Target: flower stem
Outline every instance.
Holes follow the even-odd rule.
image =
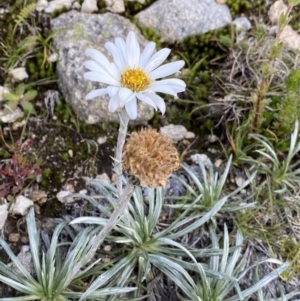
[[[122,185],[122,164],[123,148],[125,141],[128,127],[129,117],[124,109],[119,113],[120,120],[120,124],[115,155],[114,169],[117,175],[117,187],[119,196],[118,201],[114,210],[112,214],[106,224],[95,238],[91,243],[89,250],[84,257],[72,270],[71,277],[74,277],[79,271],[83,267],[94,257],[96,253],[98,248],[103,241],[117,223],[119,219],[122,215],[126,209],[128,201],[129,201],[134,191],[135,186],[129,179],[124,191]],[[126,223],[126,217],[125,220]]]
[[[116,149],[115,153],[115,157],[114,170],[116,173],[117,178],[116,182],[119,195],[121,198],[123,189],[122,186],[122,173],[123,175],[122,166],[122,161],[123,149],[125,141],[128,128],[129,117],[125,109],[122,109],[120,113],[119,112],[120,123],[119,132],[118,136]]]
[[[78,272],[93,258],[94,258],[99,246],[102,243],[109,233],[117,223],[120,217],[124,211],[128,202],[133,194],[135,186],[129,181],[128,181],[124,191],[111,216],[105,225],[100,232],[91,243],[89,250],[85,255],[81,261],[75,265],[72,271],[70,274],[69,279],[73,279]]]

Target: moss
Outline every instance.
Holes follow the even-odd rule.
[[[259,0],[254,1],[246,0],[227,0],[226,4],[229,8],[232,16],[234,18],[243,14],[248,14],[246,13],[250,12],[255,15],[259,15],[266,12],[266,6],[265,1]]]
[[[42,174],[43,178],[49,178],[51,175],[51,169],[50,168],[47,168],[43,169],[43,170]]]
[[[64,6],[63,8],[54,10],[51,14],[51,18],[55,18],[59,16],[59,15],[68,11],[68,9]]]
[[[140,3],[136,1],[129,1],[125,0],[124,3],[125,7],[125,11],[124,16],[127,18],[132,19],[132,16],[136,15],[139,12],[145,9],[155,2],[157,0],[145,0],[144,3]]]
[[[105,0],[98,0],[97,3],[98,8],[100,13],[104,13],[107,12]]]

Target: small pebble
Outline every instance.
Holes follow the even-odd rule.
[[[187,132],[187,130],[184,126],[180,125],[177,125],[171,124],[160,128],[160,132],[161,134],[170,138],[174,141],[179,141],[184,139]]]
[[[8,202],[13,202],[15,200],[13,195],[8,195],[7,194],[6,199]]]
[[[0,230],[2,230],[4,226],[7,219],[8,213],[8,204],[2,204],[4,205],[0,205]]]
[[[270,8],[268,12],[268,15],[270,20],[273,24],[277,24],[279,20],[280,16],[280,15],[285,13],[287,9],[287,7],[283,1],[281,0],[277,1],[275,1]]]
[[[52,53],[48,58],[47,56],[47,60],[49,63],[53,63],[57,61],[58,59],[58,54],[56,53]]]
[[[34,204],[34,210],[36,215],[40,215],[41,214],[41,210],[39,205],[38,204]]]
[[[75,189],[73,184],[69,183],[67,183],[64,187],[64,189],[70,192],[71,193],[75,193]]]
[[[193,154],[195,155],[191,155],[190,158],[193,162],[194,163],[196,163],[197,165],[199,159],[206,167],[208,165],[208,161],[209,159],[207,155],[205,154]]]
[[[97,0],[84,0],[81,7],[81,12],[88,13],[92,13],[98,11],[97,2]]]
[[[15,131],[20,128],[24,126],[26,124],[26,120],[24,118],[23,120],[19,122],[19,121],[14,122],[12,126],[12,129]]]
[[[110,252],[112,248],[111,245],[105,245],[103,249],[104,251],[109,252]]]
[[[211,148],[209,148],[206,150],[213,154],[217,154],[219,151],[217,149]]]
[[[22,81],[27,78],[29,77],[26,71],[25,67],[19,67],[21,68],[16,68],[9,71],[9,74],[11,74],[14,80]]]
[[[40,12],[44,10],[48,5],[48,1],[46,0],[38,0],[36,6],[36,11]]]
[[[34,202],[36,202],[44,198],[47,198],[47,193],[43,190],[34,190],[36,191],[32,191],[30,194],[30,199]]]
[[[81,7],[79,2],[74,2],[72,6],[72,9],[80,10]]]
[[[57,199],[62,203],[71,203],[75,201],[73,198],[69,197],[67,197],[71,195],[70,191],[63,191],[65,190],[58,192],[56,195]]]
[[[9,242],[18,242],[20,238],[20,234],[18,233],[10,233],[8,237]]]
[[[111,261],[111,259],[109,258],[102,258],[102,262],[105,263],[107,263]]]
[[[111,182],[109,177],[106,173],[102,173],[102,174],[96,176],[96,179],[102,180],[106,181],[110,183]]]
[[[210,143],[214,143],[214,142],[218,141],[218,137],[217,136],[212,134],[213,135],[208,135],[208,137],[207,138]]]
[[[187,131],[184,137],[186,139],[194,139],[196,136],[193,132]]]
[[[235,182],[238,187],[240,187],[245,183],[245,179],[244,179],[241,177],[235,177]]]
[[[14,111],[8,114],[3,114],[5,113],[0,111],[0,120],[4,123],[14,123],[18,118],[22,118],[24,116],[24,112],[19,108],[17,107]]]
[[[100,136],[97,140],[97,142],[99,145],[103,144],[107,142],[107,137],[105,136],[101,137]]]
[[[112,175],[111,182],[115,184],[116,182],[117,176],[114,172]]]
[[[222,165],[223,161],[224,160],[218,159],[217,159],[214,164],[215,167],[220,167]]]
[[[29,243],[29,239],[28,236],[21,236],[21,237],[20,241],[24,244],[28,244]]]
[[[21,216],[23,216],[27,214],[28,208],[32,206],[34,204],[32,200],[22,195],[18,195],[16,198],[15,202],[13,203],[12,208],[11,210],[13,214],[23,215]]]
[[[106,5],[106,9],[114,13],[123,13],[125,10],[124,1],[122,0],[105,0]]]
[[[60,10],[64,7],[66,7],[66,9],[70,9],[72,4],[72,0],[53,0],[55,1],[50,1],[48,6],[45,8],[45,12],[47,13],[51,13],[55,11],[56,10]]]
[[[4,100],[3,99],[3,94],[10,93],[9,89],[6,87],[0,86],[0,101]]]
[[[83,189],[79,191],[79,194],[86,195],[88,193],[87,189]]]
[[[68,152],[69,157],[72,158],[73,158],[73,150],[71,149],[69,149]]]

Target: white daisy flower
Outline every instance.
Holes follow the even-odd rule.
[[[86,54],[94,60],[84,62],[85,67],[91,71],[84,73],[84,78],[95,81],[104,83],[108,85],[106,88],[94,90],[87,94],[86,99],[88,100],[108,94],[110,98],[108,110],[113,113],[120,107],[125,107],[128,114],[131,119],[136,119],[137,115],[137,99],[150,105],[159,110],[164,114],[166,109],[164,100],[155,93],[160,92],[172,95],[177,99],[177,93],[184,91],[186,84],[182,80],[174,78],[161,80],[157,80],[170,75],[179,71],[184,66],[184,61],[177,61],[160,66],[170,53],[170,49],[165,48],[153,54],[155,47],[155,42],[149,42],[141,54],[140,47],[133,32],[129,32],[126,42],[121,38],[116,38],[115,43],[107,42],[105,47],[113,57],[113,62],[111,62],[100,52],[94,49],[87,49]]]

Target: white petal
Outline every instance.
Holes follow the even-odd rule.
[[[110,86],[107,87],[107,92],[110,98],[111,97],[112,97],[119,91],[120,87]]]
[[[167,85],[160,85],[162,86],[155,87],[153,90],[153,92],[159,92],[172,95],[173,96],[176,98],[177,98],[177,92],[169,86]]]
[[[127,54],[128,64],[130,67],[137,67],[139,63],[140,55],[140,47],[135,37],[135,34],[131,31],[130,31],[127,37],[126,42],[126,50]]]
[[[92,81],[95,81],[104,83],[109,85],[120,86],[120,83],[109,74],[105,74],[97,72],[90,71],[92,72],[88,72],[84,73],[84,78],[88,79]]]
[[[153,42],[149,42],[146,46],[142,53],[140,57],[139,66],[143,68],[144,68],[146,64],[147,64],[151,57],[155,49],[155,43]]]
[[[102,73],[107,73],[105,69],[95,61],[85,61],[84,64],[84,66],[88,69],[92,71],[94,71]]]
[[[120,52],[120,51],[112,42],[108,42],[105,44],[105,48],[110,52],[113,57],[114,62],[118,69],[120,73],[121,73],[125,66],[124,63],[122,55]]]
[[[86,95],[86,100],[88,100],[93,99],[93,98],[102,96],[108,94],[108,92],[106,88],[102,89],[97,89],[90,92]]]
[[[164,79],[166,80],[156,81],[152,82],[149,87],[148,90],[151,90],[156,92],[160,92],[172,95],[176,98],[177,98],[177,93],[185,91],[185,84],[182,80],[178,79]]]
[[[110,65],[110,74],[118,81],[120,81],[121,75],[121,73],[115,64],[116,63],[111,62]]]
[[[149,73],[160,65],[161,65],[163,61],[167,58],[171,50],[167,48],[164,48],[157,52],[151,57],[150,61],[146,64],[145,69],[145,71]]]
[[[99,63],[102,64],[102,62],[110,63],[109,62],[109,60],[99,51],[95,49],[90,48],[86,50],[85,54],[90,57],[92,58]]]
[[[154,102],[147,96],[141,93],[138,93],[136,96],[138,99],[147,104],[153,107],[157,110],[157,108]]]
[[[118,94],[114,95],[116,96],[111,97],[109,103],[108,108],[110,112],[115,112],[118,108],[120,105],[120,100]]]
[[[137,101],[135,97],[134,99],[129,102],[128,101],[125,105],[125,108],[127,112],[127,113],[131,119],[136,119],[137,115]]]
[[[166,64],[158,68],[151,72],[150,72],[149,76],[153,79],[161,78],[164,77],[168,76],[177,72],[184,66],[185,62],[181,60],[182,61],[178,61]]]
[[[122,56],[122,57],[124,64],[125,68],[128,64],[128,63],[126,51],[126,46],[125,41],[121,38],[116,38],[115,40],[115,44],[118,49],[119,49]]]
[[[126,88],[122,88],[124,87],[120,88],[118,93],[119,95],[120,102],[120,106],[123,107],[127,102],[131,101],[134,96],[135,98],[135,93],[133,93],[130,89]]]
[[[184,81],[179,79],[173,78],[169,79],[166,79],[152,82],[149,87],[150,89],[156,87],[163,85],[166,85],[171,87],[177,90],[177,89],[181,92],[185,90],[186,85]]]
[[[94,49],[89,49],[86,51],[86,55],[91,57],[93,59],[109,74],[113,77],[117,79],[119,78],[119,72],[116,73],[116,69],[108,60],[102,53]]]
[[[154,104],[158,107],[162,114],[164,114],[166,109],[166,106],[164,101],[161,97],[154,93],[143,93],[147,96],[152,100]]]

